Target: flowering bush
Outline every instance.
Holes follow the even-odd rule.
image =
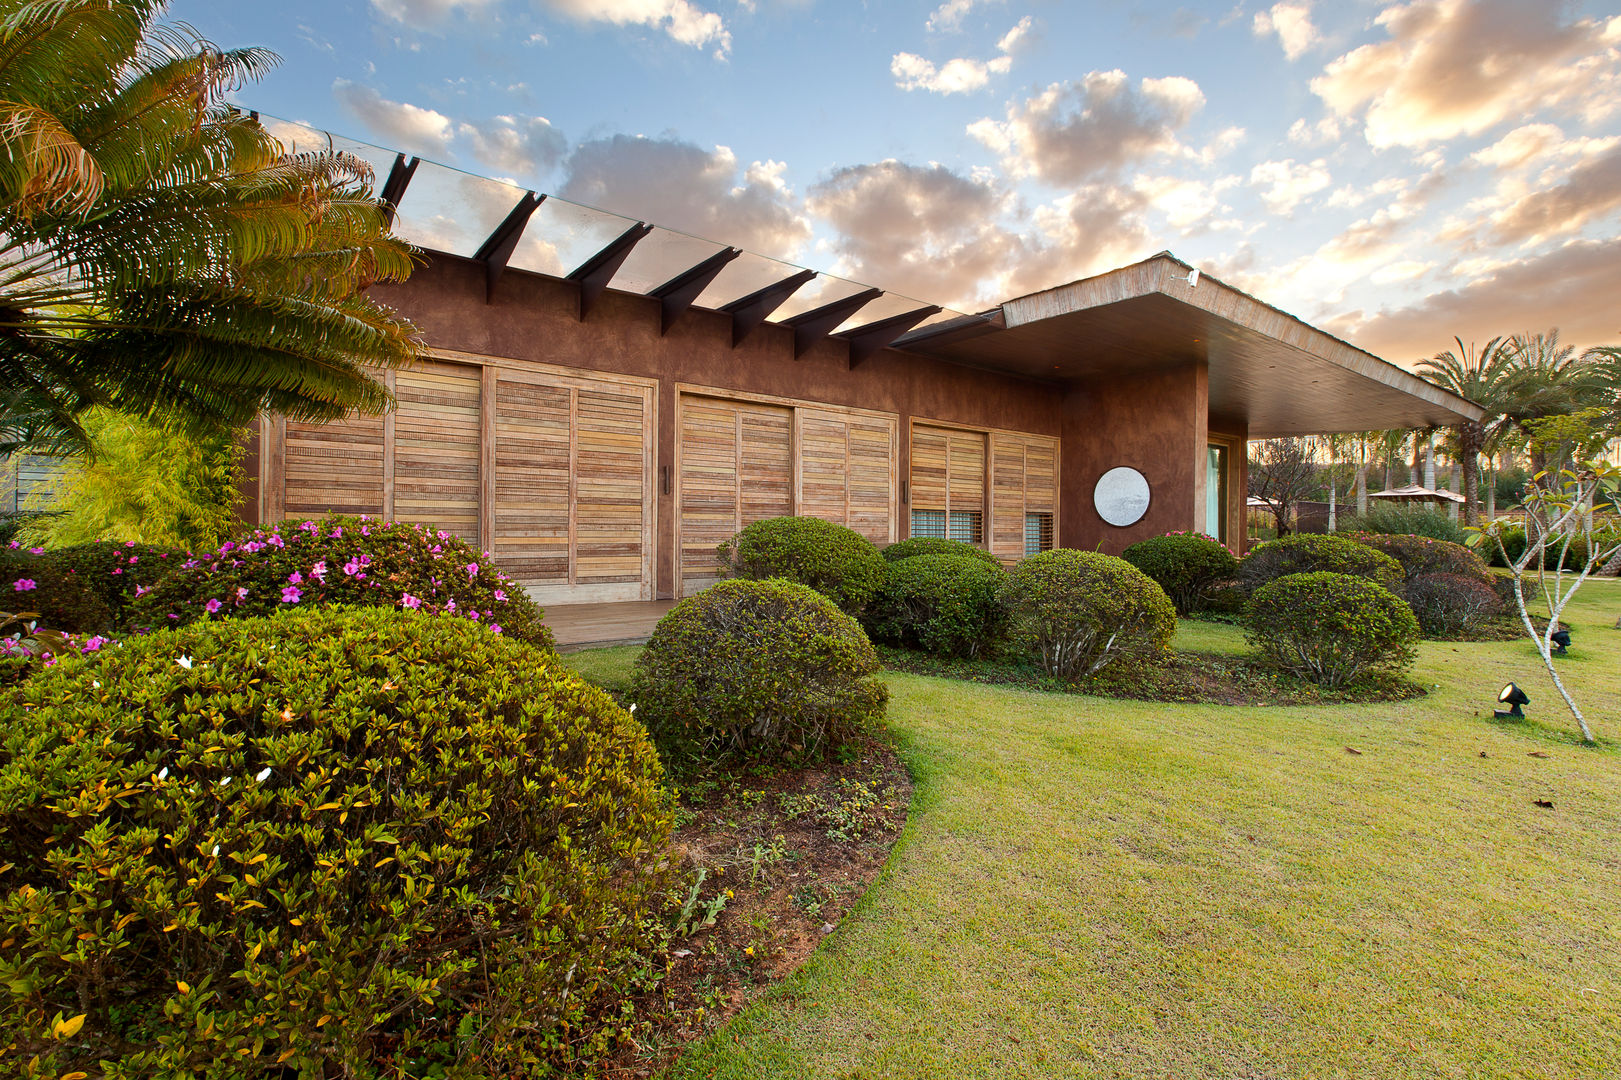
[[[7,552],[7,576],[0,576],[0,592],[15,589],[15,577],[23,574],[37,582],[44,578],[69,591],[90,593],[107,609],[108,621],[104,624],[87,624],[82,618],[74,622],[48,622],[56,628],[72,632],[89,632],[124,627],[129,604],[141,593],[148,590],[188,557],[181,550],[136,542],[95,541],[58,548],[25,547],[14,542]]]
[[[522,588],[456,535],[418,525],[358,517],[333,515],[316,520],[291,521],[258,530],[205,555],[193,556],[134,603],[129,622],[144,629],[186,625],[199,620],[264,615],[290,608],[344,604],[449,613],[482,623],[491,630],[550,649],[553,637],[542,622],[543,613]]]
[[[452,617],[336,607],[162,631],[32,676],[0,731],[0,824],[6,867],[0,898],[0,1049],[30,1075],[139,1077],[472,1076],[533,1076],[606,1049],[629,1029],[627,995],[642,986],[655,907],[667,891],[658,866],[671,821],[658,763],[644,730],[606,695],[534,649]]]
[[[1122,553],[1123,558],[1158,583],[1170,598],[1179,614],[1184,615],[1203,609],[1209,595],[1219,583],[1232,579],[1237,572],[1238,560],[1220,541],[1205,534],[1174,532],[1133,544]]]
[[[8,552],[0,565],[0,608],[19,614],[29,614],[50,630],[95,633],[112,630],[113,616],[107,603],[82,581],[60,573],[45,556],[42,548],[34,552]]]
[[[1401,563],[1408,583],[1421,576],[1439,574],[1456,575],[1489,584],[1493,577],[1481,556],[1461,544],[1410,534],[1352,533],[1349,538],[1389,555]]]

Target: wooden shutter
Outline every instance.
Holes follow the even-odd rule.
[[[648,504],[645,471],[646,432],[651,419],[647,392],[601,389],[576,390],[575,584],[584,585],[637,582],[642,580],[647,538],[644,534],[644,510]]]
[[[910,466],[911,476],[910,505],[913,509],[946,511],[947,507],[948,491],[949,433],[939,429],[914,427],[912,434]]]
[[[951,432],[948,437],[949,449],[949,476],[948,511],[984,511],[985,502],[986,439],[983,434],[972,432]]]
[[[792,413],[790,409],[688,395],[680,398],[680,490],[678,511],[683,595],[690,595],[717,579],[717,546],[751,521],[793,513]]]
[[[493,550],[501,567],[526,585],[567,585],[570,579],[570,524],[573,393],[570,388],[501,377],[497,381],[495,429],[495,506]]]
[[[995,433],[991,439],[992,477],[990,550],[1001,559],[1016,560],[1025,557],[1026,514],[1056,515],[1058,441],[1048,437],[1010,433]]]
[[[481,370],[465,365],[424,362],[396,374],[396,395],[393,514],[396,520],[419,523],[455,533],[474,544],[479,545],[481,435],[480,430]]]
[[[285,425],[282,515],[288,517],[310,517],[328,513],[384,515],[384,488],[385,418],[381,416],[355,416],[321,425],[289,421]]]
[[[879,544],[895,540],[894,466],[897,423],[891,418],[826,410],[800,409],[796,411],[799,428],[799,498],[797,513],[843,524]]]

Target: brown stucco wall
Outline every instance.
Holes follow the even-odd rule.
[[[1098,379],[1077,384],[1064,395],[1062,441],[1064,497],[1061,510],[1059,542],[1062,546],[1118,554],[1134,542],[1170,531],[1196,529],[1202,522],[1202,491],[1208,415],[1208,379],[1205,365],[1194,364],[1143,376]],[[1151,491],[1149,510],[1133,526],[1117,527],[1104,522],[1093,507],[1093,489],[1103,473],[1117,466],[1131,466],[1144,474]]]
[[[462,260],[438,258],[400,285],[376,285],[369,294],[416,322],[431,347],[657,379],[659,383],[657,474],[674,467],[676,383],[685,383],[897,413],[902,434],[898,466],[901,478],[909,474],[907,434],[912,417],[1049,435],[1062,435],[1064,392],[1049,384],[965,368],[906,353],[885,350],[849,371],[846,345],[826,339],[796,362],[790,329],[766,324],[734,350],[730,316],[692,308],[665,336],[660,337],[660,306],[654,299],[611,292],[604,294],[583,323],[577,318],[577,290],[571,283],[513,272],[501,279],[493,303],[486,304],[483,266]],[[657,589],[659,597],[673,596],[675,568],[673,499],[660,495],[657,526]],[[1073,502],[1066,445],[1060,513]],[[908,511],[901,506],[901,535],[905,535]]]

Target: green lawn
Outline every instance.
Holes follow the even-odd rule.
[[[1621,1061],[1621,630],[1621,584],[1594,582],[1571,615],[1578,653],[1561,668],[1607,746],[1581,748],[1529,643],[1425,644],[1414,676],[1436,688],[1427,699],[1373,706],[1293,708],[1171,706],[1016,691],[895,674],[890,719],[917,785],[911,818],[885,872],[860,906],[799,973],[680,1060],[671,1077],[1584,1077],[1617,1076]],[[1488,719],[1494,691],[1512,677],[1531,695],[1533,723],[1507,727]],[[1177,645],[1209,651],[1243,648],[1238,629],[1185,623]],[[568,659],[605,682],[621,678],[635,650],[605,650]]]

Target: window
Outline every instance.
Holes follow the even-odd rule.
[[[949,515],[950,523],[950,539],[979,544],[983,538],[983,515],[981,511],[952,510]]]
[[[1228,452],[1225,446],[1210,443],[1207,450],[1204,532],[1224,543],[1227,541],[1227,466]]]
[[[1026,557],[1054,548],[1053,514],[1049,513],[1026,513],[1025,518],[1024,541],[1024,554]]]
[[[945,538],[947,520],[945,510],[912,510],[911,515],[911,537]]]

